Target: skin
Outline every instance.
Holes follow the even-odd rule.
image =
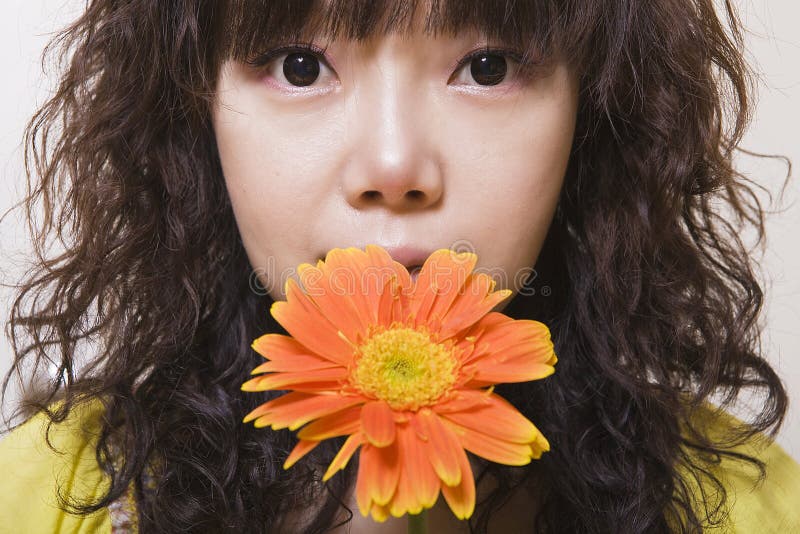
[[[564,64],[525,83],[516,74],[516,61],[507,57],[507,77],[497,85],[481,85],[471,76],[469,63],[454,72],[457,61],[488,42],[476,33],[431,37],[418,32],[407,39],[393,34],[359,43],[344,40],[328,43],[317,80],[311,86],[295,86],[282,74],[286,52],[261,69],[229,60],[221,66],[212,118],[227,187],[246,252],[261,285],[277,300],[284,299],[284,282],[301,262],[315,263],[319,255],[334,247],[363,246],[369,243],[391,246],[409,245],[428,250],[451,248],[478,253],[477,270],[493,275],[499,289],[518,291],[537,259],[558,200],[573,138],[578,98],[578,76]]]
[[[477,269],[491,274],[498,283],[495,289],[508,288],[516,292],[535,263],[555,211],[572,144],[578,101],[577,73],[563,64],[525,84],[515,77],[515,62],[508,57],[508,75],[499,85],[483,86],[471,77],[469,64],[454,72],[459,59],[488,43],[477,34],[432,37],[417,33],[406,39],[392,34],[360,43],[344,41],[328,42],[318,81],[307,87],[295,87],[283,76],[284,53],[261,69],[229,60],[221,66],[212,118],[225,179],[242,239],[253,269],[273,299],[284,299],[284,282],[301,262],[313,263],[330,248],[376,243],[385,246],[410,245],[426,249],[459,247],[478,253]],[[494,524],[509,532],[530,529],[522,518],[530,515],[531,497],[518,494],[499,513]],[[378,524],[360,515],[352,494],[348,505],[354,512],[352,522],[336,532],[405,533],[405,517]],[[431,532],[467,532],[466,525],[454,518],[441,497],[429,516]],[[478,486],[478,502],[489,489],[490,484]]]

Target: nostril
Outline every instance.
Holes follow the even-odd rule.
[[[369,200],[373,200],[381,197],[381,193],[378,191],[371,190],[369,191],[365,191],[363,194],[364,197]]]

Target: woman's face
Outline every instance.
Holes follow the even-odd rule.
[[[488,43],[477,34],[433,37],[418,33],[409,38],[393,35],[360,42],[343,40],[328,43],[323,56],[282,51],[262,68],[228,60],[221,67],[213,121],[221,162],[238,227],[252,266],[274,300],[284,299],[284,282],[301,262],[314,263],[331,248],[377,244],[386,248],[409,247],[428,253],[442,247],[478,253],[477,270],[493,275],[499,288],[519,289],[537,258],[555,210],[572,143],[578,98],[577,76],[563,64],[524,83],[516,74],[517,63],[509,56],[485,54],[457,69],[460,60]],[[421,264],[413,254],[390,251],[402,264]]]

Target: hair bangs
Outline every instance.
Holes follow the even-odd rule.
[[[543,63],[554,56],[572,62],[578,55],[580,42],[588,26],[581,21],[592,20],[589,7],[578,7],[552,0],[514,1],[510,0],[298,0],[279,2],[272,0],[238,0],[227,3],[220,18],[218,58],[246,61],[277,45],[295,42],[334,41],[340,39],[360,41],[389,34],[409,35],[418,31],[430,36],[447,35],[455,36],[464,31],[477,31],[488,39],[518,48],[527,60]],[[574,13],[581,8],[584,13]]]

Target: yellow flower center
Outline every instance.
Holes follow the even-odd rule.
[[[433,341],[427,332],[405,327],[396,327],[372,335],[360,346],[351,378],[352,384],[366,395],[384,400],[395,410],[415,410],[422,406],[432,404],[452,387],[456,378],[456,361],[451,347]]]

